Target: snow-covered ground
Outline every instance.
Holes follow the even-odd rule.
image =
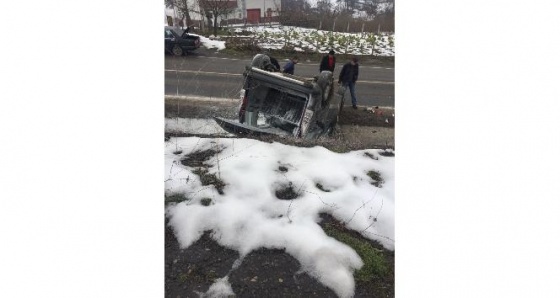
[[[264,49],[293,49],[298,52],[314,52],[327,53],[332,49],[339,54],[366,55],[387,56],[395,56],[394,41],[394,33],[379,33],[381,34],[367,32],[361,33],[345,33],[288,26],[283,26],[275,25],[273,26],[261,26],[239,27],[230,30],[238,34],[249,32],[251,34],[246,36],[256,37],[259,46]],[[225,41],[221,41],[219,36],[210,38],[199,35],[203,46],[210,49],[215,48],[219,50],[225,49],[226,45]]]
[[[325,53],[332,49],[337,53],[342,54],[364,55],[395,56],[394,45],[394,33],[383,33],[379,34],[367,32],[361,33],[346,33],[287,26],[253,26],[255,27],[238,28],[234,30],[239,33],[246,31],[252,32],[255,37],[260,41],[258,43],[261,48],[272,49],[292,48],[298,52],[302,52],[307,51]]]
[[[207,48],[210,49],[216,48],[218,50],[222,50],[226,48],[225,41],[215,40],[211,39],[207,37],[202,36],[198,35],[200,36],[202,45]]]
[[[199,135],[206,134],[204,135],[224,136],[228,136],[232,135],[223,129],[212,119],[186,118],[165,118],[165,133],[174,133],[195,134]]]
[[[198,240],[205,231],[212,231],[212,237],[221,245],[238,251],[241,257],[233,266],[238,266],[246,255],[259,248],[284,249],[301,263],[302,269],[342,297],[353,296],[355,283],[352,273],[364,264],[355,251],[348,246],[326,235],[318,224],[320,212],[330,214],[345,224],[347,228],[360,232],[365,237],[378,241],[388,249],[394,249],[394,157],[386,157],[379,154],[379,150],[363,150],[340,154],[321,147],[305,148],[284,145],[279,143],[267,143],[249,139],[191,138],[171,138],[165,145],[165,196],[182,195],[185,201],[168,205],[166,214],[181,247],[186,248]],[[213,186],[204,186],[194,169],[181,163],[189,154],[210,149],[219,152],[205,161],[210,173],[221,179],[226,185],[221,195]],[[210,288],[213,294],[217,291],[231,294],[231,288],[225,275]],[[292,200],[277,199],[276,191],[291,187],[298,196]],[[384,182],[378,186],[372,185],[371,171],[378,172]]]

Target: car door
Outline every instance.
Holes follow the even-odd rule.
[[[165,50],[170,52],[176,42],[176,37],[173,33],[171,29],[165,28],[164,32],[165,36]]]

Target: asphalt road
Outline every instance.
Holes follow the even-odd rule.
[[[239,98],[239,93],[243,84],[243,78],[242,74],[246,65],[250,64],[251,57],[230,58],[203,50],[196,53],[180,57],[165,55],[165,85],[164,89],[166,95],[182,95],[202,97],[235,98]],[[358,105],[394,107],[394,68],[365,65],[361,63],[359,77],[356,87]],[[318,63],[302,61],[296,65],[295,74],[299,76],[312,77],[318,73]],[[335,70],[335,78],[338,78],[339,73],[345,61],[338,61]],[[282,67],[288,60],[279,59],[279,63]],[[347,94],[349,100],[349,90]]]

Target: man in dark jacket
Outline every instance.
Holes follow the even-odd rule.
[[[276,72],[280,70],[280,67],[277,60],[269,55],[267,54],[258,54],[253,57],[251,64],[252,67],[256,67],[267,71]]]
[[[330,50],[328,54],[323,57],[320,64],[320,72],[327,70],[333,72],[335,67],[336,59],[334,55],[336,53],[332,50]]]
[[[357,101],[355,93],[355,84],[358,78],[359,72],[359,68],[358,61],[357,57],[353,57],[349,62],[344,65],[340,73],[338,83],[347,88],[350,89],[350,92],[352,100],[352,105],[354,109],[357,109]]]
[[[288,63],[284,66],[283,73],[285,73],[293,75],[294,73],[295,68],[295,64],[297,64],[299,60],[297,56],[294,56],[294,57],[290,59]]]
[[[269,55],[270,60],[272,64],[273,65],[275,66],[275,70],[272,71],[278,71],[280,70],[280,66],[278,62],[278,60],[273,57]]]

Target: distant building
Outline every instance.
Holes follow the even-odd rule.
[[[281,0],[239,0],[239,2],[245,2],[246,7],[241,9],[243,14],[243,18],[246,19],[247,23],[253,24],[269,22],[278,17],[279,13],[281,10]]]
[[[233,24],[245,23],[250,24],[257,24],[277,21],[278,16],[281,9],[281,0],[232,0],[227,3],[227,6],[233,8],[233,11],[228,15],[217,18],[221,25],[224,25],[224,23]],[[181,13],[175,8],[169,8],[165,7],[165,24],[170,25],[181,26],[182,24]],[[190,16],[193,21],[200,22],[204,22],[204,18],[199,12],[198,1],[194,0],[187,0],[190,2],[192,1],[192,12]]]

